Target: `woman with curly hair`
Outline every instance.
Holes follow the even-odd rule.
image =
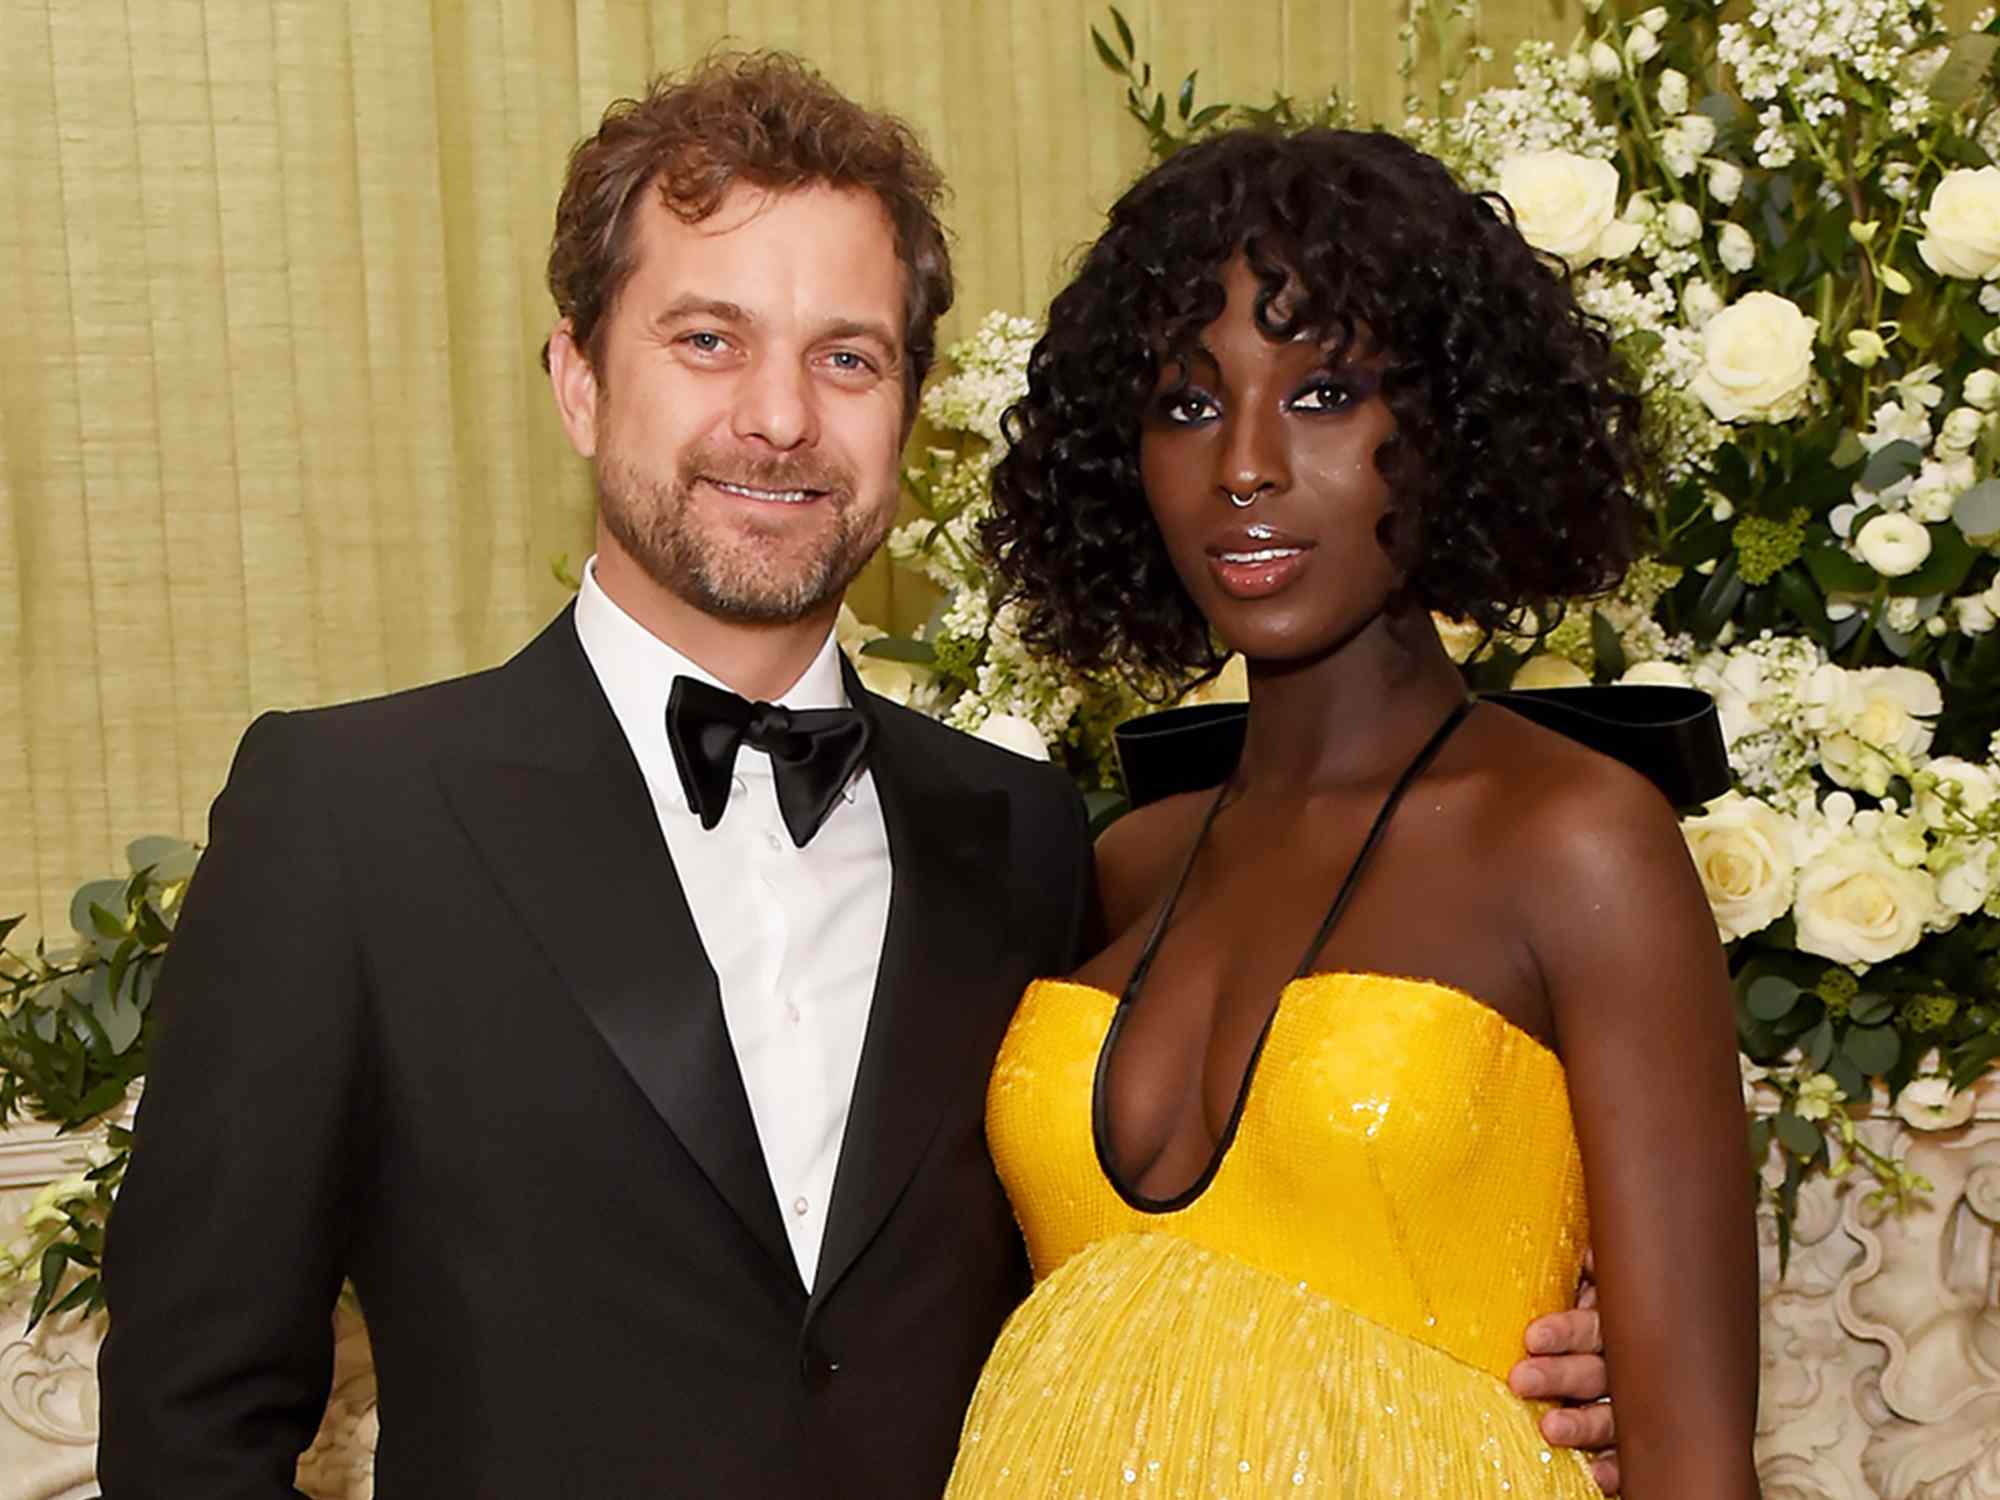
[[[997,1344],[966,1422],[951,1496],[1591,1497],[1598,1493],[1582,1461],[1541,1441],[1536,1409],[1504,1384],[1527,1319],[1566,1305],[1594,1245],[1625,1492],[1635,1500],[1753,1497],[1757,1274],[1728,981],[1708,908],[1666,800],[1635,773],[1494,704],[1473,705],[1432,624],[1432,611],[1495,625],[1537,605],[1613,586],[1634,551],[1639,416],[1604,334],[1492,201],[1460,190],[1440,164],[1384,134],[1234,132],[1181,152],[1130,188],[1052,310],[996,476],[991,540],[1037,639],[1078,668],[1184,679],[1242,652],[1252,688],[1241,759],[1219,792],[1167,797],[1113,824],[1097,849],[1106,948],[1074,975],[1031,986],[1003,1045],[987,1102],[989,1143],[1027,1239],[1038,1285]]]

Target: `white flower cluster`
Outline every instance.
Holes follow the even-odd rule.
[[[2000,914],[2000,765],[1930,755],[1933,721],[1943,705],[1937,682],[1925,672],[1906,667],[1847,669],[1831,662],[1808,640],[1767,636],[1735,649],[1704,653],[1687,666],[1684,678],[1716,697],[1732,762],[1745,790],[1729,792],[1682,827],[1724,940],[1744,938],[1791,914],[1799,949],[1857,969],[1891,960],[1975,911]],[[1889,795],[1897,777],[1909,788],[1907,809]],[[1635,680],[1663,680],[1657,665],[1628,674]],[[1855,791],[1878,800],[1878,806],[1858,808]],[[1836,785],[1826,790],[1814,770]]]
[[[1000,419],[1006,408],[1025,394],[1027,361],[1041,330],[1037,322],[995,311],[986,316],[970,336],[945,351],[952,372],[931,382],[921,401],[922,416],[938,429],[967,433],[980,438],[997,451],[1001,441]]]
[[[1667,273],[1654,269],[1643,282],[1596,266],[1573,282],[1580,307],[1605,321],[1615,342],[1641,335],[1654,347],[1635,372],[1653,424],[1652,437],[1658,448],[1664,482],[1670,486],[1701,470],[1729,435],[1726,428],[1693,392],[1693,381],[1704,365],[1700,328],[1720,307],[1705,282],[1693,281],[1678,296]]]
[[[1911,54],[1923,37],[1924,0],[1764,0],[1742,21],[1725,22],[1718,32],[1718,54],[1745,100],[1767,105],[1758,115],[1759,133],[1752,147],[1761,165],[1774,169],[1789,165],[1825,122],[1845,114],[1850,106],[1843,79],[1857,79],[1887,90],[1886,115],[1892,134],[1908,134],[1931,108],[1924,68],[1912,65]]]
[[[1026,389],[1026,366],[1041,328],[1029,320],[997,312],[987,315],[971,335],[944,351],[950,371],[929,386],[921,413],[937,434],[955,445],[932,447],[904,476],[922,514],[893,531],[887,544],[892,560],[928,578],[945,599],[919,636],[936,654],[930,666],[864,654],[862,647],[885,633],[843,611],[838,635],[869,689],[1013,750],[1044,758],[1055,745],[1075,746],[1082,761],[1107,772],[1110,728],[1144,706],[1121,686],[1085,680],[1029,647],[1020,636],[1021,608],[1016,603],[994,604],[998,588],[978,539],[978,526],[991,511],[991,470],[1002,448],[1001,415]]]
[[[1616,153],[1616,127],[1598,122],[1589,93],[1592,72],[1585,57],[1561,55],[1552,43],[1531,40],[1517,48],[1514,63],[1515,86],[1487,88],[1467,98],[1459,115],[1444,121],[1412,114],[1402,132],[1417,146],[1444,160],[1473,190],[1492,190],[1498,186],[1500,164],[1509,157],[1561,150],[1591,159],[1608,160]]]

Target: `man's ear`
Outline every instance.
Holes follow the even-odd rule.
[[[548,368],[552,391],[563,428],[574,449],[584,458],[594,457],[597,447],[597,425],[600,393],[597,376],[587,354],[575,341],[571,321],[564,317],[554,328],[548,342]]]

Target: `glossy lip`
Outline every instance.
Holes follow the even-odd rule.
[[[1213,578],[1224,593],[1239,599],[1263,598],[1284,588],[1302,571],[1315,542],[1282,531],[1264,522],[1232,526],[1214,536],[1205,550]]]
[[[823,498],[828,491],[811,488],[798,488],[786,490],[772,489],[704,475],[701,481],[712,489],[732,499],[758,505],[793,507],[808,505]]]

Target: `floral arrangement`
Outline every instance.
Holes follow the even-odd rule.
[[[1694,683],[1718,697],[1738,787],[1683,824],[1736,974],[1746,1099],[1761,1105],[1751,1139],[1776,1205],[1783,1248],[1799,1186],[1813,1170],[1868,1172],[1882,1201],[1901,1204],[1926,1187],[1856,1133],[1855,1114],[1889,1105],[1913,1128],[1948,1128],[1970,1114],[1969,1089],[2000,1056],[2000,294],[2000,29],[1989,10],[1954,35],[1929,0],[1766,0],[1729,21],[1706,0],[1627,8],[1584,0],[1585,23],[1572,44],[1524,43],[1505,82],[1472,83],[1494,56],[1479,40],[1474,0],[1411,0],[1404,55],[1405,114],[1389,126],[1448,163],[1469,187],[1503,197],[1528,241],[1566,264],[1581,303],[1606,323],[1639,383],[1656,452],[1650,552],[1616,593],[1496,637],[1445,619],[1439,629],[1476,687],[1639,681]],[[945,439],[908,478],[921,518],[892,538],[893,555],[940,587],[946,600],[915,642],[872,644],[925,674],[911,700],[967,728],[1007,715],[1026,720],[1088,787],[1109,785],[1108,728],[1137,704],[1127,689],[1077,681],[1022,647],[974,541],[1006,402],[1020,390],[1034,325],[996,313],[947,356],[957,372],[933,387],[924,414]],[[1238,123],[1356,123],[1343,99],[1197,106],[1192,73],[1171,94],[1156,87],[1123,16],[1092,38],[1157,156]]]
[[[25,956],[0,945],[0,1129],[26,1117],[48,1123],[77,1139],[77,1171],[41,1190],[9,1242],[0,1242],[0,1302],[16,1288],[30,1287],[29,1328],[50,1312],[91,1313],[103,1304],[98,1269],[106,1218],[129,1157],[130,1135],[124,1124],[135,1085],[145,1072],[153,984],[198,852],[182,840],[149,836],[128,845],[129,878],[91,882],[75,893],[70,912],[77,943],[53,954],[42,943]],[[1,945],[22,919],[0,919]]]

